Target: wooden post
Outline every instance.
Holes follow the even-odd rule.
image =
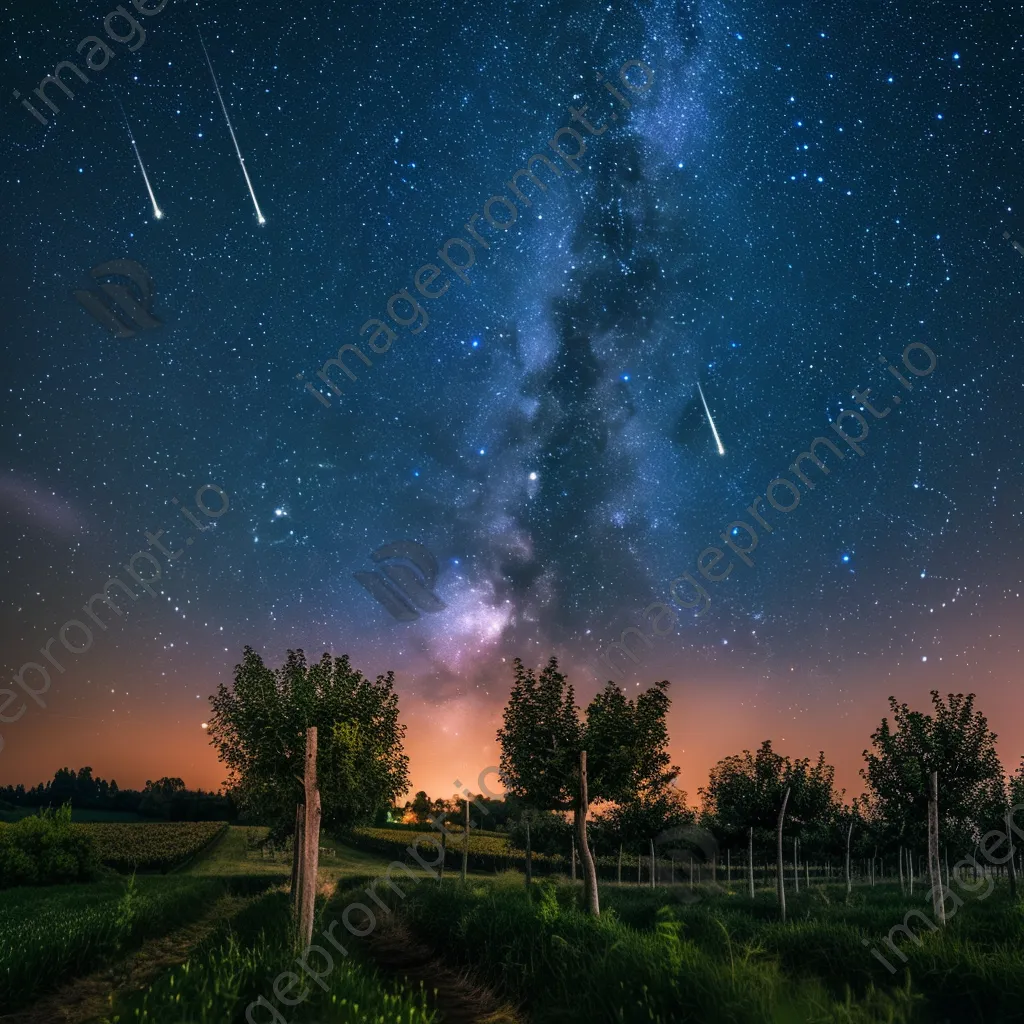
[[[794,879],[795,893],[799,895],[799,883],[798,860],[798,842],[797,838],[794,838],[793,846],[794,856],[794,861],[793,865],[794,869]]]
[[[778,881],[778,894],[782,923],[786,922],[786,911],[783,866],[783,842],[782,835],[783,831],[784,815],[791,789],[787,787],[778,817],[777,826],[777,859]]]
[[[1016,899],[1017,893],[1017,880],[1016,867],[1014,861],[1014,848],[1012,840],[1011,821],[1010,811],[1008,809],[1005,816],[1006,831],[1009,841],[1008,875],[1011,898]],[[947,889],[949,886],[948,849],[946,850],[946,861]]]
[[[694,882],[693,861],[692,854],[689,863],[689,882],[691,891],[694,887]]]
[[[931,771],[929,781],[928,826],[929,850],[929,871],[932,890],[933,912],[943,927],[946,922],[945,916],[944,895],[942,887],[941,867],[939,854],[938,771]]]
[[[727,848],[727,886],[731,886],[731,851]]]
[[[848,829],[846,844],[845,873],[846,886],[848,896],[852,890],[852,885],[850,871],[850,849],[853,825],[853,818],[851,817]]]
[[[805,874],[806,888],[809,892],[810,886],[809,863],[805,857],[804,866],[805,864]]]
[[[587,751],[581,751],[579,764],[580,784],[578,805],[576,809],[578,838],[580,843],[580,853],[584,875],[584,886],[587,908],[590,914],[598,916],[600,912],[595,860],[593,858],[587,841],[586,824],[589,807],[587,772]]]
[[[623,851],[622,844],[620,843],[618,856],[617,873],[617,882],[620,886],[622,883],[622,857]]]
[[[754,900],[755,896],[753,856],[753,851],[752,836],[753,830],[750,826],[748,834],[748,849],[749,891],[751,900]]]
[[[649,840],[650,846],[651,883],[651,888],[656,887],[656,872],[655,851],[653,838]]]
[[[670,884],[674,886],[674,852],[670,856]]]
[[[296,820],[293,841],[293,851],[291,885],[291,894],[292,912],[294,919],[298,920],[300,905],[300,879],[302,851],[305,822],[305,804],[299,803],[296,809]],[[267,851],[264,849],[264,857]]]
[[[470,824],[470,814],[468,796],[464,798],[465,807],[464,826],[461,877],[462,882],[465,883],[467,878],[469,846]]]
[[[313,929],[318,877],[320,822],[321,818],[320,794],[317,785],[317,728],[311,725],[306,732],[306,744],[304,781],[306,814],[305,819],[299,931],[300,950],[306,950],[311,943]]]
[[[526,818],[526,884],[529,886],[532,882],[532,858],[531,843],[530,820],[529,811],[527,811],[525,816]]]
[[[638,851],[638,886],[641,885],[641,856]]]
[[[447,830],[442,827],[441,834],[442,855],[438,880],[440,885],[443,880],[445,867],[447,849],[446,848]]]

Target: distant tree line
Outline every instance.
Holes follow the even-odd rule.
[[[19,808],[59,808],[68,803],[76,810],[130,813],[170,821],[218,821],[233,820],[238,817],[238,810],[230,794],[187,789],[182,779],[165,777],[154,781],[147,780],[143,790],[120,789],[116,781],[93,777],[91,766],[76,771],[65,767],[55,773],[53,780],[26,789],[23,785],[0,787],[0,807]]]

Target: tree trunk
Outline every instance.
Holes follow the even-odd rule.
[[[620,843],[619,849],[617,871],[617,881],[620,886],[622,882],[622,852],[623,854],[622,844]]]
[[[875,883],[874,878],[874,865],[877,852],[877,846],[874,847],[872,856],[869,865],[869,871],[870,885],[873,887]]]
[[[950,879],[948,859],[948,847],[944,847],[944,854],[945,870],[946,886],[947,890],[950,886]],[[1012,836],[1011,838],[1011,844],[1012,842]]]
[[[731,886],[731,851],[727,848],[727,886]]]
[[[571,880],[576,881],[576,864],[577,860],[576,853],[576,842],[575,838],[572,838],[571,843]]]
[[[651,888],[656,887],[656,867],[654,842],[653,838],[649,840],[650,848],[651,881]]]
[[[642,880],[641,877],[641,865],[642,857],[638,852],[638,886],[641,885]]]
[[[788,786],[778,815],[777,828],[777,859],[778,881],[778,894],[782,923],[786,922],[786,911],[783,866],[783,842],[782,835],[785,809],[791,792]]]
[[[945,914],[945,905],[939,853],[938,771],[931,771],[929,782],[928,822],[929,828],[929,864],[933,902],[933,912],[943,927],[946,923]]]
[[[799,894],[798,849],[798,840],[794,838],[793,848],[794,852],[794,879],[795,893]]]
[[[753,830],[750,826],[748,834],[748,858],[749,880],[749,889],[751,901],[755,898],[754,876],[753,857],[753,849],[752,836]]]
[[[306,741],[304,783],[306,812],[305,817],[303,860],[301,872],[301,896],[299,930],[300,949],[305,950],[311,945],[318,878],[319,844],[321,812],[320,795],[317,786],[317,727],[307,727]]]
[[[579,800],[576,810],[577,826],[584,877],[584,885],[587,908],[592,915],[598,916],[600,912],[596,872],[596,867],[588,845],[586,825],[589,807],[587,777],[587,751],[580,751],[580,783]]]
[[[1016,869],[1014,861],[1014,848],[1012,840],[1012,833],[1010,825],[1011,816],[1009,810],[1006,813],[1006,830],[1009,841],[1008,875],[1011,898],[1016,900],[1017,892],[1017,880]],[[947,870],[947,888],[949,884],[948,877],[948,850],[946,856]]]
[[[850,849],[853,825],[853,821],[851,817],[846,842],[845,873],[846,886],[848,896],[852,890],[852,884],[850,872]]]
[[[298,920],[300,905],[300,876],[303,840],[305,824],[305,807],[303,803],[297,804],[295,830],[293,840],[293,849],[291,887],[291,894],[292,912],[294,919]]]
[[[899,846],[898,850],[899,870],[899,878],[901,891],[901,895],[905,895],[905,881],[903,867],[903,847]]]
[[[529,886],[532,882],[532,863],[531,840],[529,811],[526,815],[526,884]]]
[[[467,878],[469,846],[470,824],[470,814],[468,796],[464,800],[465,805],[464,828],[461,874],[461,879],[464,884]]]
[[[914,867],[912,851],[908,847],[907,856],[907,861],[909,876],[909,895],[913,896],[914,878]]]

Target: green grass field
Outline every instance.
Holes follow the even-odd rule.
[[[288,1007],[275,994],[275,977],[296,967],[289,899],[290,853],[260,850],[266,830],[232,825],[171,874],[130,877],[110,875],[95,883],[0,891],[0,1012],[5,1024],[38,1024],[54,1018],[73,1024],[241,1024],[252,1001],[260,999],[253,1022],[376,1022],[385,1024],[609,1022],[693,1022],[697,1024],[1006,1024],[1024,1020],[1024,904],[1011,900],[1004,881],[985,900],[967,895],[945,929],[933,933],[913,919],[911,937],[895,932],[898,955],[884,941],[910,910],[930,912],[921,889],[912,900],[892,884],[856,885],[848,898],[843,885],[818,884],[787,895],[789,922],[781,925],[774,889],[761,888],[751,902],[745,886],[601,884],[602,916],[595,920],[580,911],[582,885],[563,878],[538,879],[528,892],[521,872],[472,871],[466,884],[450,869],[440,884],[418,867],[392,873],[403,896],[385,884],[366,890],[402,852],[397,837],[378,836],[391,855],[358,849],[323,837],[317,933],[334,926],[348,954],[332,953],[332,968],[318,981],[300,975]],[[338,923],[353,901],[375,914],[376,931],[356,939]],[[355,931],[365,930],[365,912],[349,917]],[[198,835],[186,829],[178,845],[185,851]],[[64,1005],[78,1005],[77,1016],[56,1016]],[[891,974],[871,951],[880,951],[896,969]],[[477,851],[493,854],[492,835]]]

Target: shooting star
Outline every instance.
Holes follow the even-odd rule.
[[[1023,257],[1024,255],[1024,247],[1020,243],[1015,240],[1013,240],[1011,244],[1018,250]],[[1011,237],[1009,233],[1004,231],[1003,235],[1003,239],[1010,240]]]
[[[159,220],[164,216],[155,199],[154,193],[144,166],[125,111],[123,106],[118,99],[118,104],[122,112],[131,142],[134,151],[151,201],[153,209],[154,218]]]
[[[258,218],[258,222],[261,226],[266,223],[261,211],[237,141],[236,135],[229,117],[209,55],[207,51],[200,32],[197,25],[197,30],[220,104],[246,181]]]
[[[714,423],[700,385],[698,380],[697,386],[706,415],[714,435],[717,446],[718,454],[723,455],[726,453]]]

